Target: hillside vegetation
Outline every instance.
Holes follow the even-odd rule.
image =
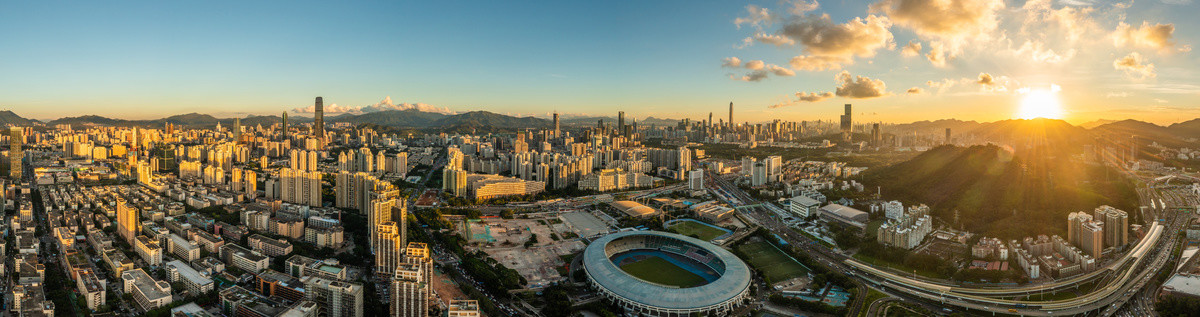
[[[984,235],[1011,238],[1040,234],[1065,234],[1066,214],[1077,211],[1090,211],[1100,205],[1109,205],[1131,212],[1131,218],[1138,199],[1133,184],[1115,171],[1103,166],[1081,163],[1065,155],[1055,155],[1042,150],[1015,154],[1004,148],[992,145],[980,145],[968,147],[943,146],[932,149],[908,161],[864,173],[863,180],[866,184],[882,186],[883,198],[900,200],[908,204],[923,203],[930,206],[935,217],[943,223]],[[954,222],[956,210],[958,214],[958,223]]]

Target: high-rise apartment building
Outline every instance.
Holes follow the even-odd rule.
[[[322,316],[337,317],[363,317],[363,288],[361,284],[332,280],[316,276],[304,276],[301,280],[306,290],[305,295],[306,299],[317,303]]]
[[[429,306],[429,291],[430,287],[428,281],[424,279],[424,273],[420,265],[408,264],[400,264],[394,272],[391,284],[391,317],[427,317]]]
[[[118,199],[116,205],[116,209],[118,226],[117,230],[119,235],[130,245],[134,245],[134,241],[140,230],[139,208],[133,204],[125,202],[124,200]]]
[[[1124,211],[1107,205],[1103,205],[1095,209],[1094,214],[1094,218],[1099,221],[1103,221],[1105,225],[1104,231],[1106,247],[1117,247],[1125,245],[1129,243],[1129,227],[1128,214]]]

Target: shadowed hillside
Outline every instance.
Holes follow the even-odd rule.
[[[1081,163],[1063,156],[1051,156],[1043,151],[1030,151],[1022,153],[1042,153],[1031,159],[1015,154],[1001,147],[988,145],[967,147],[943,146],[932,149],[908,161],[866,172],[863,177],[866,184],[882,186],[884,198],[901,200],[907,204],[924,203],[931,207],[935,216],[943,223],[990,236],[1013,238],[1036,234],[1061,234],[1065,232],[1066,215],[1071,212],[1084,210],[1089,211],[1100,205],[1107,204],[1133,213],[1138,198],[1131,182],[1106,167]],[[955,224],[955,211],[960,220]]]

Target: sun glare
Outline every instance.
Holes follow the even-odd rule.
[[[1063,113],[1058,97],[1058,86],[1052,86],[1050,90],[1044,89],[1022,89],[1021,93],[1024,95],[1017,116],[1022,119],[1046,118],[1053,119],[1062,119]]]

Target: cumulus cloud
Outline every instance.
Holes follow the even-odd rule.
[[[439,107],[422,103],[406,103],[395,104],[389,96],[388,96],[380,102],[375,104],[358,107],[348,106],[340,106],[336,104],[325,105],[322,109],[324,113],[343,113],[358,114],[384,111],[395,110],[418,110],[424,112],[430,112],[446,114],[454,114],[458,113],[446,107]],[[311,105],[310,106],[292,109],[293,113],[311,113],[315,112],[315,106]]]
[[[993,77],[990,74],[986,73],[980,73],[976,82],[977,84],[984,85],[994,85],[996,84]]]
[[[926,85],[933,89],[937,90],[940,92],[955,86],[958,82],[954,80],[950,79],[944,79],[940,81],[936,81],[930,80],[926,82]]]
[[[922,46],[921,43],[913,41],[909,41],[908,44],[903,47],[901,51],[901,55],[905,57],[910,57],[920,55],[922,50]]]
[[[795,105],[803,103],[819,102],[834,97],[834,93],[830,92],[813,93],[811,92],[798,92],[794,94],[796,98],[785,102],[779,103],[769,106],[771,108],[778,108]]]
[[[739,28],[744,24],[750,25],[760,29],[762,26],[771,24],[774,17],[767,8],[760,7],[755,5],[747,5],[745,8],[748,14],[744,17],[739,17],[734,20],[734,24]]]
[[[772,64],[766,65],[766,69],[777,76],[794,76],[795,72],[789,69]]]
[[[749,73],[745,75],[738,77],[739,76],[730,75],[730,78],[736,80],[750,82],[757,82],[767,78],[769,74],[764,70],[757,70]]]
[[[907,94],[912,95],[917,95],[922,94],[925,92],[922,88],[918,87],[912,87],[906,91]]]
[[[764,68],[764,62],[761,60],[753,60],[745,63],[745,68],[752,70],[760,70]]]
[[[789,63],[793,69],[807,71],[813,71],[834,70],[839,69],[844,65],[848,65],[853,64],[853,60],[851,57],[839,56],[806,56],[802,55],[793,57]]]
[[[778,47],[785,46],[789,46],[795,44],[795,41],[792,39],[781,35],[777,35],[762,33],[758,33],[753,36],[754,40],[761,43],[774,45]]]
[[[1151,63],[1140,54],[1136,52],[1133,52],[1126,56],[1118,59],[1113,62],[1114,68],[1122,71],[1131,78],[1142,79],[1152,78],[1156,76],[1154,63]]]
[[[741,66],[742,65],[742,61],[737,57],[728,57],[722,60],[722,67],[727,67],[736,68]]]
[[[863,76],[852,76],[848,71],[844,71],[834,76],[839,85],[836,89],[836,96],[857,99],[875,98],[887,95],[885,83],[881,80],[873,79]]]
[[[871,15],[865,18],[859,17],[844,24],[835,24],[827,14],[817,15],[809,15],[794,17],[784,25],[780,33],[805,45],[805,50],[813,55],[826,56],[845,56],[873,57],[878,49],[894,47],[892,34],[889,30],[891,23],[886,17]]]
[[[1003,0],[943,0],[939,1],[917,0],[884,0],[870,6],[871,12],[882,12],[896,24],[910,29],[922,37],[929,39],[940,39],[951,44],[952,50],[957,50],[964,40],[988,35],[998,24],[997,13],[1006,6]]]
[[[1173,48],[1175,44],[1172,40],[1172,36],[1175,28],[1173,24],[1154,24],[1144,21],[1140,27],[1133,27],[1123,22],[1118,25],[1116,30],[1112,35],[1114,41],[1114,45],[1118,47],[1123,47],[1127,44],[1138,47],[1144,47],[1165,50]]]
[[[947,67],[947,61],[950,57],[946,53],[943,44],[939,41],[931,43],[930,52],[924,56],[930,61],[933,66],[938,67]]]

